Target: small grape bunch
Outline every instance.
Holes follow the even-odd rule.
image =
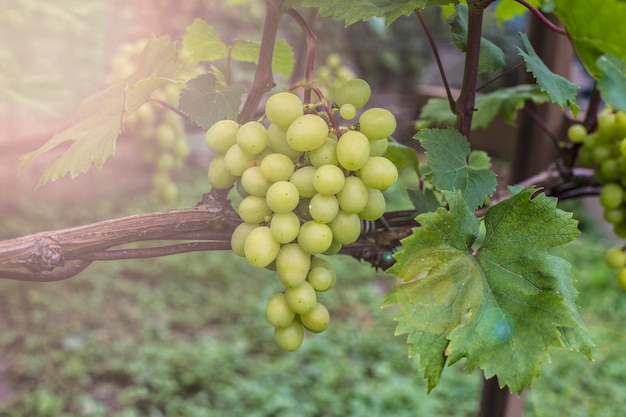
[[[305,329],[314,333],[322,332],[329,324],[329,311],[319,300],[318,294],[332,289],[337,277],[330,263],[319,256],[337,254],[343,245],[355,242],[361,235],[361,220],[373,221],[384,215],[386,203],[382,192],[397,181],[398,171],[394,164],[383,156],[390,135],[396,130],[396,119],[390,112],[381,108],[368,109],[362,113],[356,126],[341,127],[332,121],[325,105],[320,111],[305,105],[297,95],[283,91],[270,97],[265,106],[266,127],[261,121],[251,121],[241,125],[231,120],[221,120],[210,127],[206,134],[206,145],[215,153],[208,170],[208,179],[214,189],[236,188],[242,198],[237,208],[242,223],[237,226],[231,237],[231,249],[257,267],[275,270],[284,289],[270,298],[266,310],[267,319],[274,327],[275,342],[284,350],[295,351],[301,346]],[[364,80],[353,80],[337,87],[335,108],[343,109],[348,105],[357,110],[365,106],[372,92]]]
[[[619,237],[626,238],[626,117],[626,112],[605,109],[598,116],[598,128],[593,132],[587,132],[586,128],[580,124],[572,125],[568,131],[568,137],[572,142],[581,144],[578,154],[578,158],[583,165],[594,168],[595,177],[603,184],[599,197],[600,203],[604,209],[603,217],[608,223],[612,224],[614,233]]]

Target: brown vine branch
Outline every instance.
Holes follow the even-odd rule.
[[[311,86],[313,79],[314,66],[317,47],[317,37],[303,17],[295,10],[290,8],[285,13],[291,16],[298,24],[304,33],[306,40],[307,49],[304,74],[304,104],[311,104]]]

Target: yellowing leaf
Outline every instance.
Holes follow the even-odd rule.
[[[183,39],[184,49],[190,52],[189,61],[192,63],[198,63],[204,61],[211,61],[223,58],[228,56],[228,47],[222,41],[218,33],[207,23],[201,19],[195,19],[192,25],[186,28],[187,32]]]

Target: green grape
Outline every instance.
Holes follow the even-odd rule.
[[[208,175],[208,181],[214,188],[219,189],[224,189],[228,188],[234,184],[237,178],[228,171],[225,164],[223,156],[218,154],[212,160],[209,166]]]
[[[581,147],[578,151],[578,159],[581,164],[581,165],[589,167],[593,165],[592,152],[588,149],[584,147]]]
[[[621,177],[621,173],[618,160],[619,159],[611,158],[603,161],[600,166],[598,170],[600,177],[605,181],[612,181],[617,180]]]
[[[157,142],[162,149],[172,149],[177,139],[177,133],[171,125],[167,124],[162,124],[157,127],[155,134]]]
[[[341,58],[339,54],[335,53],[330,53],[326,58],[326,64],[329,68],[334,69],[338,68],[341,63]]]
[[[611,247],[606,253],[605,257],[605,261],[608,266],[612,268],[622,268],[626,266],[626,253],[622,247]]]
[[[275,327],[274,337],[276,344],[282,349],[286,351],[296,351],[301,346],[304,336],[304,332],[302,324],[297,320],[293,320],[292,323],[287,326],[281,328]]]
[[[361,221],[359,215],[352,213],[346,213],[341,210],[340,209],[335,219],[328,224],[331,230],[334,240],[342,244],[349,244],[355,242],[361,234]]]
[[[313,185],[316,191],[319,193],[327,195],[331,195],[335,194],[341,190],[345,183],[345,175],[341,169],[334,165],[324,165],[316,169],[313,179]]]
[[[287,303],[292,310],[299,314],[305,314],[313,310],[317,302],[316,291],[309,282],[305,281],[295,287],[289,287],[285,289],[285,295]]]
[[[322,145],[315,149],[309,152],[309,160],[312,166],[317,168],[318,167],[329,164],[332,165],[338,165],[338,161],[336,152],[337,146],[337,140],[329,137]]]
[[[319,302],[317,302],[314,308],[310,312],[300,315],[300,320],[303,326],[308,330],[314,333],[320,333],[326,329],[330,321],[330,317],[329,313],[327,309],[324,305]]]
[[[269,227],[265,226],[259,226],[251,231],[246,238],[244,244],[244,254],[249,263],[255,267],[264,268],[273,262],[276,258],[279,252],[281,245],[273,239]]]
[[[272,183],[265,178],[262,173],[260,167],[255,165],[250,167],[245,170],[241,177],[240,181],[243,188],[247,194],[260,197],[264,197]]]
[[[328,249],[332,243],[333,237],[332,231],[328,225],[311,220],[302,224],[297,239],[298,243],[304,251],[310,254],[315,254],[322,253]]]
[[[296,239],[300,228],[300,221],[297,215],[293,212],[286,213],[273,214],[270,224],[270,230],[275,240],[283,244],[290,243]]]
[[[387,150],[389,142],[388,138],[383,138],[381,139],[375,140],[370,142],[370,156],[380,156],[384,155]]]
[[[168,152],[163,152],[159,157],[156,164],[157,165],[157,169],[161,171],[170,171],[174,169],[176,159],[175,158],[172,154]]]
[[[211,126],[206,132],[205,139],[206,144],[209,149],[219,154],[225,154],[236,142],[236,135],[239,128],[238,123],[232,120],[220,120]]]
[[[297,151],[291,148],[287,142],[286,133],[286,128],[282,128],[274,124],[270,124],[267,131],[268,135],[268,139],[269,147],[276,153],[282,154],[292,159],[296,159],[300,157],[303,153],[302,151]]]
[[[603,144],[597,146],[593,148],[592,153],[592,159],[594,163],[600,164],[612,156],[612,146],[609,144]]]
[[[289,180],[294,171],[294,163],[288,156],[278,153],[272,153],[265,156],[261,161],[260,166],[261,172],[269,182],[285,181]]]
[[[309,211],[313,220],[322,223],[328,223],[335,218],[339,210],[339,204],[337,198],[333,195],[325,195],[318,193],[312,197],[309,203]]]
[[[336,276],[334,271],[332,268],[316,267],[312,267],[307,276],[307,280],[313,287],[316,291],[321,292],[327,291],[333,287],[336,280]]]
[[[612,209],[606,209],[603,214],[603,217],[606,222],[613,224],[618,224],[623,222],[626,218],[624,211],[624,208],[622,206]]]
[[[583,143],[583,147],[584,149],[588,149],[590,152],[599,144],[598,140],[598,136],[596,132],[592,132],[594,133],[590,133],[584,141]]]
[[[348,131],[342,135],[338,142],[336,151],[338,160],[341,166],[350,171],[355,171],[361,168],[368,160],[370,153],[370,143],[367,137],[362,133],[355,131]]]
[[[340,108],[347,104],[352,105],[355,109],[355,111],[364,107],[371,97],[371,87],[367,82],[361,79],[351,79],[339,85],[336,90],[334,96],[334,100],[336,104]],[[353,118],[355,116],[345,118],[343,114],[341,116],[348,120]]]
[[[356,117],[357,111],[357,110],[354,105],[350,104],[351,103],[347,103],[340,106],[339,113],[342,118],[349,121]]]
[[[366,207],[369,196],[368,188],[359,177],[354,176],[350,176],[345,179],[344,185],[342,188],[336,195],[340,208],[347,213],[359,213]]]
[[[369,187],[384,191],[396,182],[398,178],[398,171],[394,164],[386,158],[378,156],[370,157],[363,167],[359,170],[359,175],[365,185]]]
[[[616,136],[622,138],[626,137],[626,112],[622,111],[618,111],[615,115],[615,122]]]
[[[269,298],[266,308],[266,318],[275,328],[284,328],[290,325],[294,321],[296,313],[291,309],[287,303],[286,298],[284,293],[278,293]]]
[[[233,175],[237,176],[241,176],[245,170],[254,164],[254,156],[244,151],[236,144],[228,149],[224,156],[225,165],[228,171]]]
[[[310,198],[314,196],[317,192],[313,184],[313,178],[314,178],[316,169],[312,166],[305,166],[296,170],[288,180],[295,185],[298,190],[300,196],[306,198]]]
[[[246,239],[252,230],[254,230],[259,225],[254,223],[249,223],[243,222],[238,225],[234,230],[231,236],[231,247],[234,253],[244,258],[244,244]]]
[[[574,143],[583,143],[587,137],[588,133],[586,127],[581,124],[575,124],[570,126],[567,132],[568,138]]]
[[[322,253],[322,254],[330,256],[338,254],[342,248],[342,244],[334,240],[331,243],[331,244],[327,250],[323,252]]]
[[[322,145],[328,137],[329,130],[326,121],[318,115],[310,114],[306,114],[299,117],[291,124],[287,130],[287,142],[292,149],[303,152],[312,150]]]
[[[602,137],[607,138],[611,138],[616,132],[616,118],[615,114],[609,111],[602,111],[598,116],[598,134]]]
[[[174,145],[173,149],[174,155],[178,158],[184,159],[190,155],[191,151],[191,150],[187,142],[184,138],[179,138]]]
[[[359,212],[359,217],[365,220],[372,221],[376,220],[382,216],[385,213],[386,207],[385,197],[381,191],[373,188],[368,187],[368,198],[367,202],[365,206],[361,212]]]
[[[270,96],[266,103],[265,110],[266,117],[270,120],[270,122],[286,129],[299,117],[303,115],[303,104],[299,97],[289,92],[282,92]]]
[[[388,137],[392,135],[396,128],[396,120],[392,113],[385,109],[379,108],[372,108],[363,112],[359,118],[359,130],[371,141]]]
[[[267,191],[266,198],[267,205],[276,213],[285,213],[290,212],[295,209],[299,202],[300,198],[298,191],[295,185],[287,181],[279,181],[272,184]]]
[[[300,203],[299,201],[298,205],[294,211],[303,222],[304,222],[311,220],[313,220],[309,211],[309,207],[310,199],[308,198],[301,198]]]
[[[294,243],[295,244],[287,244],[282,246],[276,258],[276,268],[280,281],[288,288],[300,286],[306,279],[310,269],[311,261],[310,254],[306,253],[299,245]]]
[[[272,214],[272,210],[268,205],[265,198],[251,195],[244,198],[240,203],[238,209],[238,213],[240,217],[244,222],[255,223],[262,223]]]
[[[606,183],[602,188],[599,197],[600,204],[606,209],[614,209],[622,205],[624,197],[624,190],[620,184],[614,183]]]
[[[179,196],[179,191],[177,185],[170,181],[164,183],[158,188],[158,192],[159,198],[163,204],[171,204],[177,201]]]
[[[240,127],[236,135],[236,143],[246,153],[253,155],[260,153],[266,146],[268,142],[268,135],[264,127],[261,123],[254,121],[250,121]]]

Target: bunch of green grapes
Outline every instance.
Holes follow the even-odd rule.
[[[171,204],[178,200],[179,192],[178,187],[172,178],[176,172],[184,166],[184,162],[190,153],[184,121],[180,116],[160,103],[150,102],[143,105],[124,119],[124,129],[126,133],[140,141],[144,159],[154,167],[152,183],[159,198],[164,204]],[[115,83],[125,79],[134,72],[141,53],[146,43],[145,39],[122,44],[117,53],[112,59],[109,83]],[[153,97],[173,107],[177,107],[182,84],[167,84],[154,92]],[[200,65],[192,65],[186,59],[183,51],[178,59],[184,65],[179,75],[182,80],[188,80],[202,73],[203,69]]]
[[[381,108],[370,108],[360,115],[357,126],[333,128],[327,113],[305,108],[299,96],[288,92],[282,92],[269,97],[265,109],[267,126],[256,120],[241,125],[231,120],[222,120],[210,127],[206,134],[206,144],[215,154],[208,169],[208,180],[215,189],[226,189],[234,186],[242,198],[237,210],[242,221],[232,233],[231,246],[234,252],[246,258],[254,267],[274,269],[285,290],[273,295],[267,304],[266,317],[275,329],[275,340],[280,347],[288,351],[297,350],[302,343],[305,329],[314,333],[323,331],[329,323],[329,312],[317,296],[333,287],[337,277],[330,264],[318,255],[332,255],[338,253],[343,245],[355,242],[360,236],[362,219],[372,221],[382,216],[386,206],[382,192],[397,181],[398,171],[394,164],[383,156],[389,136],[396,130],[396,119],[390,112]],[[348,105],[360,110],[370,98],[370,88],[364,80],[344,84],[338,88],[336,107],[341,109]]]

